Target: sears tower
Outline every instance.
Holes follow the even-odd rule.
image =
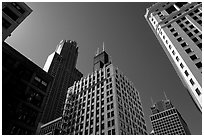
[[[44,70],[54,77],[53,83],[48,95],[45,108],[43,112],[43,116],[42,117],[41,122],[44,123],[48,122],[61,116],[62,112],[63,104],[65,100],[68,87],[72,86],[74,82],[80,80],[80,78],[84,75],[76,69],[76,65],[78,54],[78,49],[77,44],[75,41],[67,40],[62,40],[57,46],[55,52],[54,52],[48,56],[47,60],[44,66]]]

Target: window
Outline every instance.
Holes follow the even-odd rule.
[[[196,63],[197,68],[201,68],[202,67],[202,63],[201,62],[197,62],[199,63]]]
[[[187,18],[183,17],[182,16],[181,20],[185,20]]]
[[[176,55],[176,60],[179,61],[178,55],[177,57]]]
[[[184,42],[180,45],[183,47],[186,47],[187,46],[186,42]]]
[[[173,46],[169,45],[169,49],[173,48],[171,47]]]
[[[200,96],[201,94],[200,90],[197,88],[195,89],[197,90],[195,90],[198,95]]]
[[[182,40],[182,38],[180,37],[176,40],[179,42],[183,41]]]
[[[176,9],[173,5],[168,8],[166,10],[167,13],[170,14],[175,11],[176,11]]]
[[[184,26],[184,24],[180,24],[180,27],[183,28]]]
[[[16,14],[17,13],[15,13],[10,9],[8,7],[4,7],[6,8],[3,8],[3,12],[11,18],[11,19],[15,21],[19,18]]]
[[[179,2],[175,3],[176,6],[180,8],[184,6],[184,5],[188,3],[186,2]]]
[[[193,86],[195,84],[193,80],[191,79],[190,78],[190,82]]]
[[[202,21],[200,20],[198,21],[197,22],[201,25],[202,25]]]
[[[198,13],[200,11],[197,9],[193,12]]]
[[[178,33],[177,32],[173,34],[175,38],[176,37],[178,36]]]
[[[188,24],[191,22],[187,21],[184,23]]]
[[[199,35],[199,38],[202,39],[202,35],[203,34]]]
[[[189,48],[185,50],[187,54],[191,53],[193,51]]]
[[[6,29],[8,29],[11,25],[10,21],[9,23],[3,16],[2,21],[2,26]]]
[[[176,30],[173,28],[169,30],[172,32],[174,32]]]
[[[180,65],[183,70],[184,66],[181,62],[180,64]]]
[[[187,77],[188,77],[189,74],[186,69],[185,72],[184,72]]]
[[[193,19],[196,20],[199,18],[195,16],[194,15]]]
[[[22,14],[26,11],[20,7],[16,2],[12,2],[12,4],[11,2],[12,6]]]
[[[192,25],[190,25],[189,28],[193,29],[195,27]]]
[[[197,59],[198,59],[196,55],[195,54],[189,57],[193,60],[193,61]]]
[[[195,36],[192,40],[195,42],[199,41],[198,40]]]
[[[171,25],[171,24],[166,27],[170,28],[173,27]]]
[[[172,54],[175,55],[175,51],[173,49]]]
[[[202,43],[200,43],[198,44],[197,45],[201,50],[202,48]]]
[[[111,135],[111,130],[108,130],[108,135]]]
[[[190,31],[186,28],[182,29],[186,32]]]
[[[181,21],[179,20],[178,20],[176,21],[178,25]]]

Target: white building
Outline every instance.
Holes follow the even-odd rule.
[[[108,54],[104,51],[94,57],[94,71],[86,77],[82,78],[81,80],[74,83],[73,86],[68,89],[63,113],[62,126],[63,130],[68,134],[75,135],[130,135],[147,134],[145,120],[139,93],[134,86],[132,82],[127,79],[122,73],[122,72],[115,68],[109,60]]]
[[[150,26],[168,57],[170,61],[174,67],[181,80],[195,102],[200,111],[202,111],[202,51],[202,2],[194,2],[190,3],[184,2],[161,2],[153,5],[149,8],[146,11],[145,17]]]

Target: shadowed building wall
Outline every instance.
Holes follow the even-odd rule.
[[[22,2],[2,2],[2,40],[4,41],[7,37],[11,35],[11,34],[20,24],[32,11],[33,10],[24,3]]]
[[[49,92],[48,98],[41,122],[46,123],[60,117],[62,114],[62,110],[64,105],[65,97],[66,99],[66,94],[68,87],[72,86],[74,82],[78,80],[83,76],[81,72],[80,72],[76,69],[76,65],[78,54],[78,49],[77,44],[75,41],[67,40],[62,40],[58,45],[55,51],[48,58],[45,64],[44,69],[49,74],[54,77],[53,84]]]
[[[26,134],[30,135],[35,133],[43,111],[50,86],[52,81],[52,77],[39,67],[24,56],[4,42],[2,44],[2,134],[22,134],[20,135]]]

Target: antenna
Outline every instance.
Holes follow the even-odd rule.
[[[103,44],[103,51],[105,51],[104,45],[104,41]]]
[[[152,97],[151,96],[152,107],[154,105]]]
[[[99,53],[99,47],[97,50],[97,56]]]
[[[165,92],[164,93],[165,99],[168,100],[168,99]]]

